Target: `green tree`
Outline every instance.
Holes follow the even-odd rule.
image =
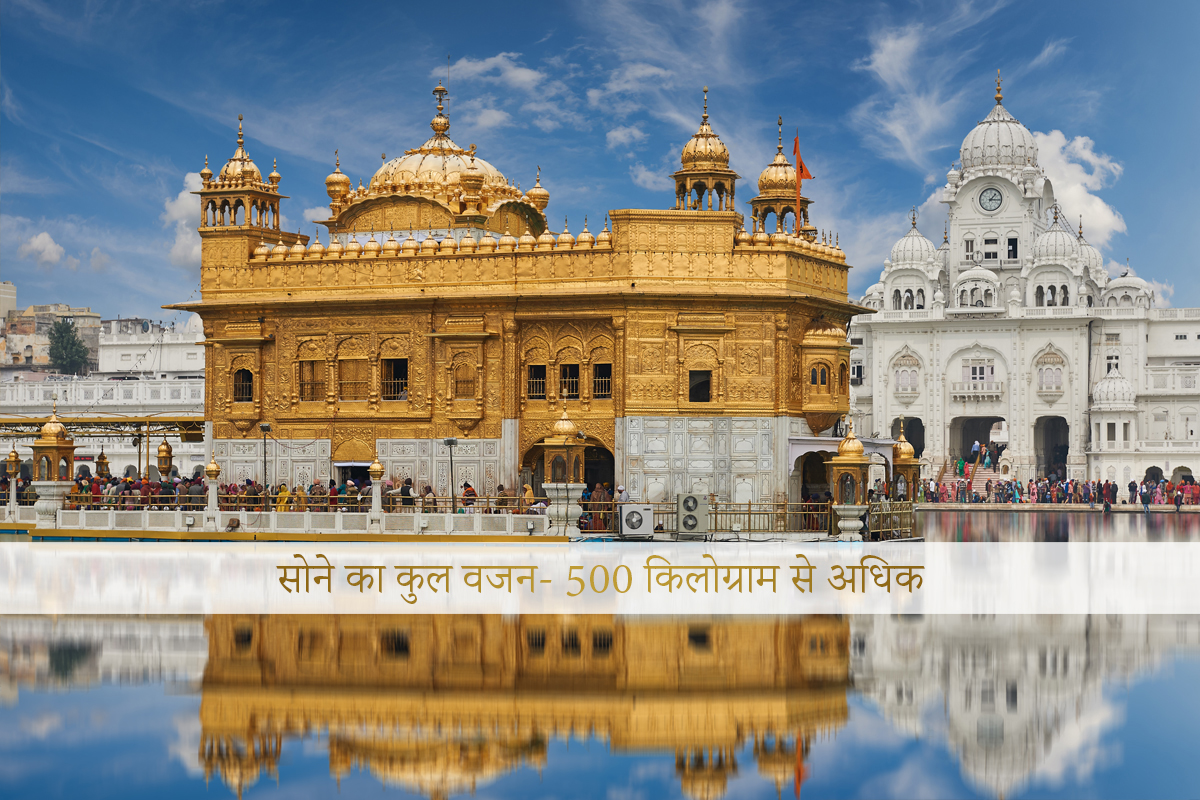
[[[49,357],[52,365],[60,372],[66,374],[80,374],[88,367],[89,351],[79,336],[72,322],[60,319],[54,323],[49,333],[50,344]]]

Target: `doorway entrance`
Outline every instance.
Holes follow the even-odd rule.
[[[1061,478],[1066,477],[1066,465],[1069,452],[1069,425],[1063,417],[1039,417],[1035,423],[1034,436],[1038,476],[1048,476],[1052,473]]]
[[[370,463],[346,462],[333,464],[337,469],[337,478],[339,485],[349,480],[354,480],[355,487],[362,487],[369,478],[368,468]]]
[[[584,472],[584,481],[590,487],[597,483],[608,484],[608,489],[611,494],[615,489],[615,471],[613,454],[602,446],[589,446],[585,449]]]
[[[960,457],[969,461],[973,446],[977,440],[980,444],[981,448],[986,446],[991,440],[991,431],[995,423],[1004,421],[1002,417],[993,416],[985,417],[958,417],[951,421],[950,444],[951,451],[949,455],[953,459]]]

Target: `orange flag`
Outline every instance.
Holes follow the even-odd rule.
[[[806,167],[803,161],[800,153],[798,131],[794,141],[793,154],[796,160],[797,182],[796,190],[797,196],[797,201],[796,216],[798,221],[801,205],[801,190],[802,180],[807,179],[812,179],[813,177]]]

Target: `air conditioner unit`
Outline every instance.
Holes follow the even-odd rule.
[[[627,536],[652,535],[654,527],[654,510],[652,505],[626,505],[621,507],[621,534]]]
[[[676,521],[676,531],[679,536],[698,535],[706,534],[708,529],[708,499],[706,495],[692,494],[679,494],[677,498]]]

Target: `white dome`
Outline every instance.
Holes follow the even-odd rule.
[[[1054,222],[1046,231],[1037,237],[1034,246],[1034,256],[1036,262],[1051,262],[1066,265],[1068,257],[1080,254],[1077,237],[1065,228],[1056,215]]]
[[[1135,294],[1140,293],[1149,294],[1153,294],[1153,290],[1149,283],[1137,276],[1132,269],[1127,269],[1122,273],[1120,277],[1110,280],[1105,287],[1105,294],[1111,294],[1123,289],[1131,290]]]
[[[919,232],[914,224],[910,231],[895,244],[891,250],[890,259],[893,266],[906,265],[923,265],[936,254],[936,249],[933,243]]]
[[[1097,249],[1089,244],[1083,236],[1081,223],[1077,240],[1079,257],[1090,275],[1095,279],[1098,275],[1104,272],[1103,265],[1103,258]]]
[[[1118,369],[1113,369],[1093,387],[1093,408],[1098,410],[1121,411],[1132,411],[1136,409],[1136,389],[1130,381],[1121,375]]]
[[[199,315],[195,313],[192,313],[187,320],[183,328],[184,333],[190,333],[203,334],[203,326],[202,321]]]
[[[998,102],[990,113],[964,138],[960,152],[962,167],[965,172],[974,168],[996,167],[1000,166],[1021,168],[1028,164],[1037,167],[1037,146],[1033,135]]]
[[[884,287],[882,283],[875,283],[866,290],[864,297],[878,296],[882,297],[884,291]]]

